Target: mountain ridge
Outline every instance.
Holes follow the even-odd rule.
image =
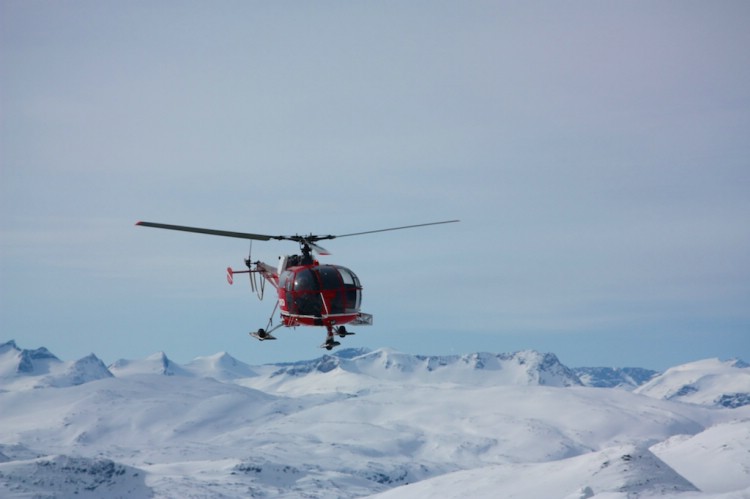
[[[162,351],[140,360],[113,363],[111,376],[80,383],[60,373],[91,372],[100,362],[93,354],[73,363],[49,358],[46,350],[40,350],[40,372],[16,372],[22,355],[15,344],[5,343],[0,358],[0,439],[0,496],[14,499],[33,496],[202,497],[299,497],[352,499],[385,492],[391,497],[412,497],[424,490],[438,491],[442,497],[569,497],[663,495],[678,498],[741,497],[750,491],[750,406],[729,407],[674,398],[657,398],[625,389],[598,388],[577,384],[556,356],[529,350],[505,354],[480,353],[445,356],[409,355],[390,349],[346,351],[294,363],[249,366],[222,352],[177,365]],[[660,383],[675,387],[674,373],[731,374],[744,381],[742,368],[706,362],[677,369]],[[699,392],[717,387],[700,383],[691,377]]]
[[[343,355],[325,355],[313,360],[294,363],[288,366],[283,366],[273,372],[272,376],[301,376],[313,372],[326,373],[338,368],[351,373],[364,374],[385,379],[411,379],[441,381],[460,380],[467,383],[502,382],[509,382],[559,386],[582,386],[581,382],[572,370],[561,364],[554,354],[528,350],[511,353],[501,353],[495,354],[483,352],[462,355],[432,356],[407,354],[386,348],[376,350],[352,352],[343,351]],[[498,373],[504,371],[508,376],[497,376],[486,381],[486,375],[490,372]]]
[[[629,390],[633,390],[657,376],[661,374],[659,371],[635,367],[576,367],[571,369],[579,378],[585,386],[604,388],[619,388]]]
[[[555,354],[528,350],[505,353],[478,352],[466,354],[438,355],[417,355],[400,352],[390,348],[369,349],[364,347],[344,349],[312,359],[251,366],[224,352],[198,357],[185,364],[174,363],[163,350],[138,360],[119,359],[106,367],[94,353],[72,362],[62,361],[46,348],[21,349],[13,339],[0,345],[0,379],[6,380],[0,389],[29,388],[45,386],[64,387],[113,376],[118,377],[147,374],[209,378],[266,389],[283,385],[292,386],[294,381],[306,376],[339,372],[339,377],[364,376],[373,380],[404,382],[460,383],[477,386],[499,384],[543,385],[567,387],[580,386],[622,389],[654,397],[699,404],[732,408],[750,405],[750,365],[740,359],[704,359],[672,367],[663,373],[641,368],[580,367],[570,368],[561,363]],[[348,383],[353,386],[358,382],[354,380]],[[302,385],[293,390],[304,389]]]

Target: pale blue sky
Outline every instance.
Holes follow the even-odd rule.
[[[223,279],[226,265],[241,266],[248,249],[245,241],[133,227],[137,219],[269,234],[344,233],[456,218],[462,223],[329,241],[327,262],[350,266],[365,284],[363,309],[375,315],[375,325],[344,341],[346,346],[390,347],[414,353],[502,352],[528,348],[555,352],[567,365],[636,365],[657,368],[706,357],[750,357],[750,4],[743,1],[523,2],[224,2],[0,1],[0,340],[14,339],[24,348],[43,346],[71,361],[93,351],[107,362],[164,351],[179,362],[225,350],[247,363],[314,358],[325,334],[314,328],[279,331],[277,342],[255,343],[246,333],[265,325],[274,301],[257,302],[243,282],[230,288]],[[255,242],[253,255],[270,262],[297,248],[290,242]]]

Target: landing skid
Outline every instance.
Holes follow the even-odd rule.
[[[261,329],[256,332],[252,332],[248,334],[251,336],[259,340],[259,341],[272,340],[276,340],[277,338],[269,333],[270,332],[267,332],[262,329]]]
[[[344,326],[333,327],[333,325],[329,325],[328,328],[326,340],[320,347],[330,351],[335,347],[340,346],[340,342],[335,340],[335,336],[342,338],[353,335],[356,333],[348,331]],[[282,326],[278,325],[266,330],[262,328],[255,332],[250,332],[249,335],[261,341],[272,340],[278,339],[270,333]]]
[[[335,347],[340,345],[341,343],[335,340],[335,336],[339,336],[341,338],[348,336],[354,335],[355,333],[347,331],[346,326],[339,326],[335,328],[331,325],[327,325],[327,337],[325,342],[321,346],[321,348],[324,348],[330,351]]]
[[[330,351],[331,350],[335,347],[340,345],[340,342],[333,340],[326,340],[320,347]]]
[[[343,326],[339,326],[335,331],[334,335],[335,334],[342,338],[346,337],[347,336],[355,335],[355,333],[353,332],[347,331],[347,329]]]

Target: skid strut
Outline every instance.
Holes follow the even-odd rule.
[[[325,343],[321,345],[321,348],[326,348],[324,349],[330,350],[335,347],[340,345],[340,341],[336,341],[335,336],[339,336],[341,338],[348,336],[354,335],[354,332],[347,331],[346,326],[338,326],[336,327],[332,324],[327,324],[327,335]]]
[[[335,347],[340,345],[340,342],[336,341],[335,338],[334,326],[331,324],[326,324],[327,331],[327,335],[326,340],[321,346],[321,348],[324,348],[330,351]]]
[[[278,339],[271,334],[271,333],[279,328],[283,326],[283,323],[272,326],[273,320],[273,315],[276,311],[278,307],[278,301],[277,301],[272,312],[265,329],[261,328],[255,332],[250,332],[249,335],[261,341],[270,340],[275,340]]]

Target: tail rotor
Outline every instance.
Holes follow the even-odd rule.
[[[252,262],[252,241],[251,239],[248,255],[244,262],[248,270],[234,270],[230,267],[227,268],[227,281],[231,286],[234,282],[234,274],[245,273],[249,274],[249,280],[251,289],[258,297],[261,301],[263,299],[265,284],[265,280],[261,279],[260,284],[257,280],[256,275],[259,271],[253,267],[257,262]]]
[[[247,267],[249,272],[249,276],[250,284],[252,292],[256,292],[256,283],[254,274],[252,271],[252,257],[251,259],[252,251],[252,240],[250,240],[249,246],[249,250],[247,259],[245,259],[245,263]]]

